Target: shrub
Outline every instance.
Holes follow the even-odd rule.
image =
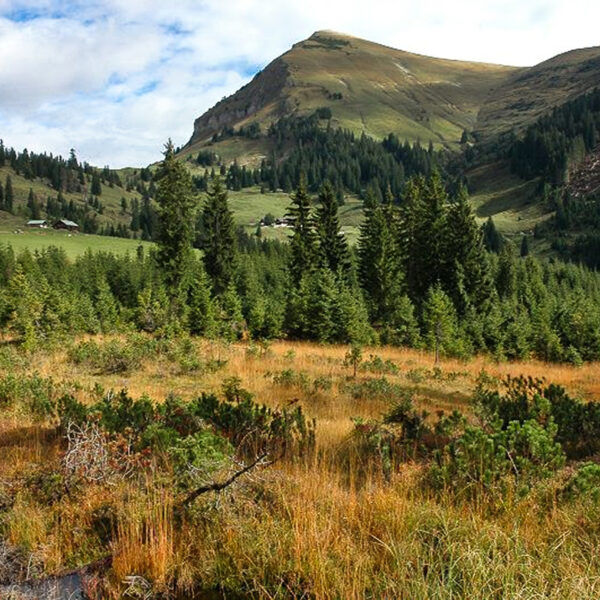
[[[340,391],[350,394],[354,399],[373,400],[396,400],[403,397],[407,394],[407,390],[403,387],[397,384],[392,383],[384,377],[357,382],[346,382],[340,387]]]
[[[398,367],[390,360],[388,359],[384,361],[381,357],[371,354],[368,360],[362,362],[360,366],[360,370],[381,374],[386,374],[397,375],[399,371]]]
[[[600,465],[595,463],[586,463],[579,467],[577,471],[571,477],[564,489],[564,496],[568,499],[572,500],[578,498],[590,499],[594,503],[600,502]]]
[[[99,344],[94,341],[82,342],[71,348],[68,354],[70,360],[76,364],[85,364],[95,369],[98,374],[114,374],[125,373],[140,368],[143,359],[155,354],[169,351],[168,342],[154,340],[141,335],[136,335],[125,341],[115,339]]]
[[[55,415],[55,395],[57,391],[57,387],[51,378],[45,378],[36,373],[32,375],[27,376],[8,374],[0,378],[0,407],[19,407],[32,415],[35,419],[42,420]]]
[[[224,401],[212,394],[204,394],[191,403],[193,413],[214,426],[217,432],[222,434],[243,454],[251,454],[270,453],[276,456],[304,456],[313,452],[315,440],[315,422],[307,420],[300,406],[275,409],[255,403],[252,394],[241,388],[237,378],[231,378],[224,383]]]
[[[436,452],[434,461],[429,470],[429,481],[437,490],[451,490],[460,495],[472,497],[484,492],[504,491],[504,485],[510,476],[517,485],[520,492],[526,492],[534,482],[549,475],[564,465],[565,459],[561,446],[554,440],[557,430],[556,426],[551,422],[544,429],[535,419],[522,422],[512,420],[504,430],[498,426],[491,432],[479,427],[467,427],[462,435],[448,444],[442,451]]]
[[[310,385],[308,376],[303,372],[298,372],[292,369],[287,369],[271,374],[266,374],[272,376],[273,382],[275,384],[287,388],[295,387],[307,391]]]
[[[233,453],[233,449],[230,443],[225,439],[208,430],[204,430],[176,441],[168,451],[178,485],[183,488],[189,488],[203,483],[216,472],[228,464]]]
[[[503,383],[504,393],[479,385],[474,399],[477,410],[485,422],[491,422],[499,418],[503,428],[507,428],[509,423],[515,420],[522,422],[533,419],[542,425],[546,424],[551,417],[557,428],[556,438],[569,457],[583,457],[592,455],[600,451],[600,404],[596,402],[584,403],[569,396],[564,388],[555,384],[545,385],[543,380],[522,377],[514,378],[509,377]]]

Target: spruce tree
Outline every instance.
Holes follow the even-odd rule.
[[[40,220],[40,211],[38,203],[33,192],[32,188],[30,188],[28,197],[27,206],[30,216],[32,220]]]
[[[233,215],[228,205],[227,192],[220,177],[215,177],[212,181],[207,192],[207,199],[202,210],[202,229],[203,233],[201,243],[204,253],[203,258],[206,271],[212,283],[213,292],[217,295],[223,294],[233,279],[236,257],[236,239]]]
[[[210,284],[202,262],[198,261],[195,267],[188,295],[188,310],[187,315],[189,333],[206,337],[213,337],[216,333],[216,313],[217,311],[211,296]]]
[[[439,173],[435,172],[426,181],[418,177],[407,186],[407,202],[412,212],[408,235],[404,238],[407,243],[405,258],[409,295],[415,304],[421,304],[430,286],[440,282],[445,287],[449,279],[449,266],[447,228],[447,196]]]
[[[317,248],[316,243],[317,239],[314,227],[314,220],[311,208],[311,201],[307,191],[305,175],[301,174],[298,187],[291,197],[292,203],[288,210],[288,215],[293,221],[293,233],[290,244],[291,248],[291,255],[289,268],[293,284],[298,287],[304,275],[312,272],[316,268]]]
[[[365,295],[372,322],[381,327],[391,321],[395,308],[397,299],[401,296],[403,283],[402,265],[400,259],[394,211],[391,205],[383,206],[376,200],[374,192],[370,190],[367,194],[364,206],[365,219],[361,225],[358,246],[359,268],[359,281]]]
[[[330,269],[333,273],[341,275],[344,279],[348,280],[350,275],[350,256],[346,239],[340,228],[338,213],[338,203],[333,188],[327,180],[322,186],[318,198],[320,205],[317,210],[317,232],[319,243],[319,255],[321,266]]]
[[[158,264],[162,270],[169,295],[177,312],[181,312],[183,299],[189,284],[190,267],[192,252],[192,241],[194,233],[194,216],[196,203],[190,174],[184,164],[176,159],[172,143],[170,139],[165,147],[164,158],[158,173],[159,180],[156,199],[159,207],[158,214],[160,222],[157,258]]]
[[[483,226],[483,240],[486,248],[489,252],[499,253],[503,245],[503,239],[501,235],[497,230],[493,221],[492,217],[489,217],[485,224]]]
[[[95,196],[100,196],[102,193],[102,189],[101,184],[100,177],[97,171],[94,171],[93,176],[92,174],[91,190],[91,194]]]
[[[4,200],[5,210],[10,213],[13,213],[14,205],[14,194],[12,184],[12,180],[10,174],[6,175],[5,189]]]
[[[456,313],[451,300],[443,290],[439,283],[429,287],[423,306],[423,321],[426,345],[435,352],[435,363],[439,361],[440,355],[455,353],[459,345],[458,331]]]
[[[481,309],[490,296],[491,290],[491,278],[489,274],[487,259],[483,244],[481,228],[476,223],[467,198],[466,190],[462,186],[458,192],[457,197],[450,207],[447,217],[447,258],[454,263],[449,264],[450,273],[447,290],[455,306],[461,315],[465,314],[470,303],[477,309]]]

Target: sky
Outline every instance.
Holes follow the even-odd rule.
[[[185,144],[191,136],[194,120],[223,97],[233,93],[269,62],[317,30],[332,29],[405,50],[433,56],[522,66],[532,65],[570,49],[599,45],[600,2],[596,0],[362,0],[170,0],[0,0],[0,135],[6,146],[67,156],[72,147],[80,159],[99,166],[143,166],[160,159],[164,144],[170,136],[176,146]]]

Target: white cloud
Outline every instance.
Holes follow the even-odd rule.
[[[186,142],[192,130],[193,120],[223,96],[233,92],[250,78],[249,70],[265,64],[317,29],[334,29],[411,51],[437,56],[511,64],[533,64],[568,49],[598,44],[597,28],[600,6],[593,0],[512,0],[445,2],[438,0],[420,3],[403,0],[372,0],[367,4],[350,0],[228,0],[180,0],[174,4],[156,0],[102,0],[95,2],[64,0],[0,0],[0,135],[8,145],[65,154],[74,146],[82,158],[98,164],[141,165],[159,158],[163,142],[171,135],[177,145]]]

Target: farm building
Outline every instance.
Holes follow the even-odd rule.
[[[45,220],[29,220],[26,224],[27,227],[32,228],[47,228],[49,223]]]
[[[54,223],[53,228],[56,229],[64,229],[70,231],[78,231],[80,226],[76,223],[67,219],[61,219]]]

